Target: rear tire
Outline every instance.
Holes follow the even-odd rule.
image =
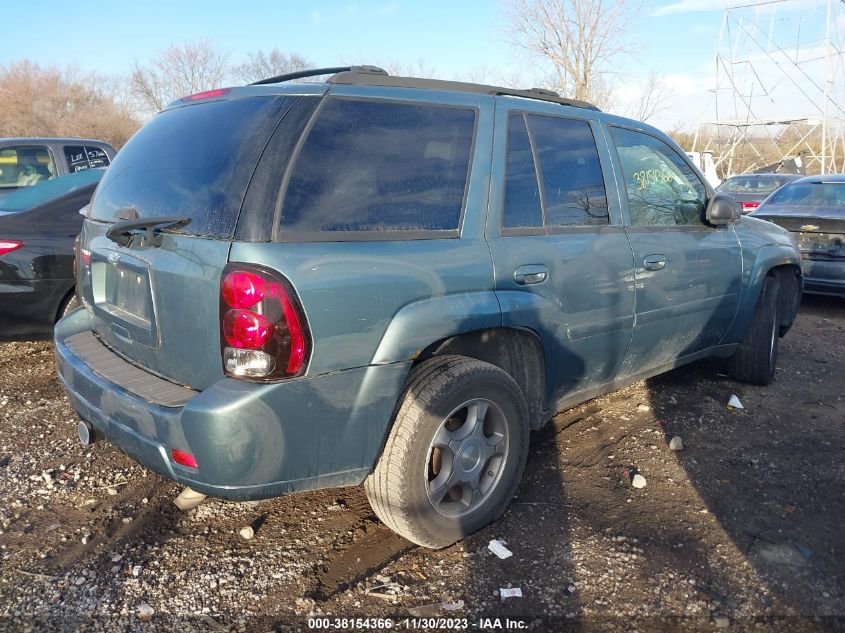
[[[74,290],[69,297],[65,299],[59,311],[57,321],[66,316],[81,305],[78,296]]]
[[[757,385],[768,385],[774,380],[780,331],[778,312],[778,299],[780,284],[778,278],[769,276],[765,280],[751,322],[744,338],[738,349],[729,360],[729,372],[734,379]]]
[[[506,372],[491,364],[460,356],[444,356],[426,360],[413,369],[383,452],[373,472],[364,483],[366,494],[375,513],[388,527],[414,543],[429,548],[443,548],[491,523],[502,514],[518,486],[527,457],[529,431],[527,406],[519,386]]]

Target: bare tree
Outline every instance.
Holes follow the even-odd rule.
[[[82,74],[73,69],[44,68],[25,59],[0,68],[0,124],[0,136],[68,136],[91,137],[106,140],[119,147],[137,130],[140,124],[130,108],[114,96],[114,83],[107,78],[91,74]]]
[[[608,76],[612,71],[612,64],[620,56],[631,51],[632,44],[628,35],[633,22],[639,11],[639,3],[620,0],[505,0],[505,14],[509,35],[513,43],[549,65],[554,86],[567,96],[604,105],[611,99]]]
[[[170,45],[144,67],[136,62],[131,78],[133,92],[138,100],[140,108],[148,112],[155,112],[162,109],[171,101],[183,96],[221,86],[228,75],[228,54],[220,50],[208,40],[197,41]]]
[[[641,86],[639,97],[634,107],[631,117],[641,121],[646,121],[658,114],[669,110],[671,106],[672,96],[663,78],[654,71],[651,71]]]
[[[232,75],[245,83],[252,83],[267,78],[311,68],[313,64],[304,58],[294,53],[290,54],[283,53],[274,47],[268,54],[261,50],[248,54],[248,61],[233,67]]]

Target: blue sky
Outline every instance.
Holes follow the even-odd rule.
[[[467,79],[495,73],[509,77],[518,76],[533,84],[537,68],[507,42],[502,6],[497,0],[433,0],[413,2],[409,0],[282,2],[157,1],[108,3],[80,0],[76,2],[41,0],[36,11],[25,3],[7,3],[3,9],[3,33],[0,64],[25,57],[44,65],[69,65],[106,74],[125,74],[136,60],[141,64],[171,43],[207,38],[229,52],[231,62],[244,61],[247,52],[276,47],[285,52],[296,52],[320,66],[352,62],[414,66],[421,63],[437,77]],[[655,121],[665,127],[701,119],[714,82],[714,58],[723,22],[724,1],[681,0],[644,4],[636,21],[638,49],[618,62],[619,73],[612,80],[620,85],[617,109],[623,111],[638,82],[653,70],[666,77],[675,100],[673,109]],[[806,34],[823,23],[825,3],[817,0],[796,0],[766,5],[739,15],[756,15],[758,23],[764,22],[782,40],[801,27]]]

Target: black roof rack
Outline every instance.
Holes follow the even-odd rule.
[[[309,77],[324,75],[334,75],[338,73],[349,72],[354,72],[360,74],[366,74],[387,75],[387,72],[382,69],[375,66],[345,66],[341,67],[333,67],[303,70],[263,79],[247,85],[261,85],[284,82]]]
[[[480,94],[514,96],[556,103],[563,105],[595,110],[600,110],[595,105],[579,100],[565,98],[553,91],[539,88],[523,89],[514,89],[496,86],[455,81],[394,76],[383,73],[360,72],[354,67],[348,70],[340,71],[327,79],[327,83],[340,84],[351,84],[372,85],[388,87],[404,87],[466,92]]]
[[[595,110],[600,110],[596,106],[584,101],[561,97],[557,92],[539,88],[524,89],[514,89],[496,86],[455,81],[394,76],[390,76],[386,71],[376,66],[363,65],[357,66],[333,67],[299,71],[260,80],[248,85],[260,85],[284,82],[302,78],[324,75],[332,75],[325,81],[336,84],[368,85],[390,87],[402,87],[466,92],[480,94],[513,96],[556,103],[563,105]]]

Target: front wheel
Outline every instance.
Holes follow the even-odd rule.
[[[489,524],[501,515],[517,488],[527,458],[528,440],[528,413],[522,392],[511,376],[494,365],[461,356],[446,356],[425,360],[413,370],[384,450],[373,473],[365,481],[365,491],[375,513],[388,527],[417,544],[431,548],[445,547]]]
[[[729,360],[729,372],[737,380],[758,385],[768,385],[774,380],[780,330],[778,314],[778,303],[780,287],[779,280],[775,277],[766,277],[750,324],[744,339],[735,353]]]

